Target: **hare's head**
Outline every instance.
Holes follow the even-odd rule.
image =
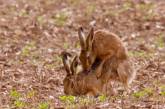
[[[102,84],[101,80],[98,80],[95,74],[91,72],[90,72],[87,74],[82,71],[79,72],[78,67],[79,65],[78,60],[79,62],[78,57],[79,56],[74,56],[76,57],[72,58],[71,54],[66,52],[62,52],[62,56],[63,64],[65,68],[67,74],[64,79],[63,81],[64,89],[64,93],[68,95],[83,95],[88,94],[96,96],[100,94],[102,89]]]
[[[72,56],[70,53],[66,52],[63,52],[61,53],[62,57],[63,64],[67,74],[66,75],[66,76],[63,81],[64,88],[64,92],[65,94],[69,94],[73,95],[75,94],[74,89],[74,77],[75,79],[78,63],[78,58],[76,55],[73,59]]]
[[[81,48],[81,50],[79,58],[81,62],[83,69],[87,70],[88,69],[89,69],[93,61],[92,58],[93,57],[95,56],[91,56],[92,54],[91,55],[92,51],[92,45],[94,33],[94,28],[92,27],[88,35],[86,37],[83,31],[83,29],[81,26],[78,30],[78,34],[80,42]]]

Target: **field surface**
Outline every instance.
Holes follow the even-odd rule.
[[[61,109],[65,108],[72,109],[165,109],[165,0],[0,0],[0,109]],[[118,35],[122,40],[129,51],[129,55],[134,62],[137,73],[137,75],[130,88],[130,92],[125,95],[119,94],[112,97],[100,96],[97,98],[82,97],[66,96],[63,92],[63,86],[62,82],[66,73],[63,68],[60,56],[61,51],[65,50],[79,53],[80,49],[77,30],[79,26],[83,26],[87,34],[91,25],[95,25],[95,29],[105,29]],[[123,86],[120,84],[116,84],[114,89],[119,90]]]

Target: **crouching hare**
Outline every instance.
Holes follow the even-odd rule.
[[[79,41],[80,39],[81,50],[79,58],[83,67],[83,69],[87,70],[92,69],[95,74],[96,74],[97,78],[99,78],[105,82],[103,83],[107,83],[107,82],[112,80],[121,82],[122,84],[123,82],[124,87],[127,88],[134,78],[135,76],[133,65],[132,65],[127,53],[127,50],[124,45],[120,38],[115,34],[107,31],[105,30],[100,30],[94,31],[94,29],[92,27],[88,35],[86,37],[81,26],[78,31]],[[98,67],[96,66],[101,66],[104,68]]]
[[[88,95],[92,96],[91,95],[96,97],[97,96],[101,94],[102,92],[102,87],[103,85],[101,80],[99,78],[98,80],[96,76],[93,72],[89,71],[88,73],[82,72],[77,72],[78,62],[78,56],[75,56],[72,61],[70,58],[72,58],[71,54],[67,52],[62,52],[61,54],[62,56],[63,64],[67,74],[63,81],[64,89],[64,93],[70,95],[76,95],[74,96],[81,95]]]

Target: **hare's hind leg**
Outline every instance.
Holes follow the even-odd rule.
[[[86,94],[88,97],[94,97],[92,96],[97,97],[100,95],[100,91],[99,91],[95,88],[94,88]]]
[[[129,60],[124,60],[126,61],[121,62],[118,67],[117,70],[119,77],[119,81],[124,84],[123,85],[124,89],[128,92],[126,93],[129,93],[130,85],[135,77],[136,73],[135,73],[133,65],[132,66],[129,62]]]

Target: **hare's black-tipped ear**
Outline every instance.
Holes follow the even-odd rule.
[[[86,42],[86,46],[88,50],[92,45],[92,43],[94,35],[94,28],[92,26],[91,29],[87,37]]]
[[[61,54],[64,67],[67,73],[67,75],[68,75],[72,74],[70,72],[70,68],[69,57],[71,57],[71,54],[67,52],[63,51]]]
[[[85,39],[85,35],[83,31],[83,28],[81,27],[79,27],[78,32],[79,39],[80,41],[81,49],[85,49],[84,50],[86,49]]]
[[[76,71],[78,63],[78,56],[75,56],[73,59],[72,63],[71,64],[71,69],[70,67],[72,75],[76,74]]]

